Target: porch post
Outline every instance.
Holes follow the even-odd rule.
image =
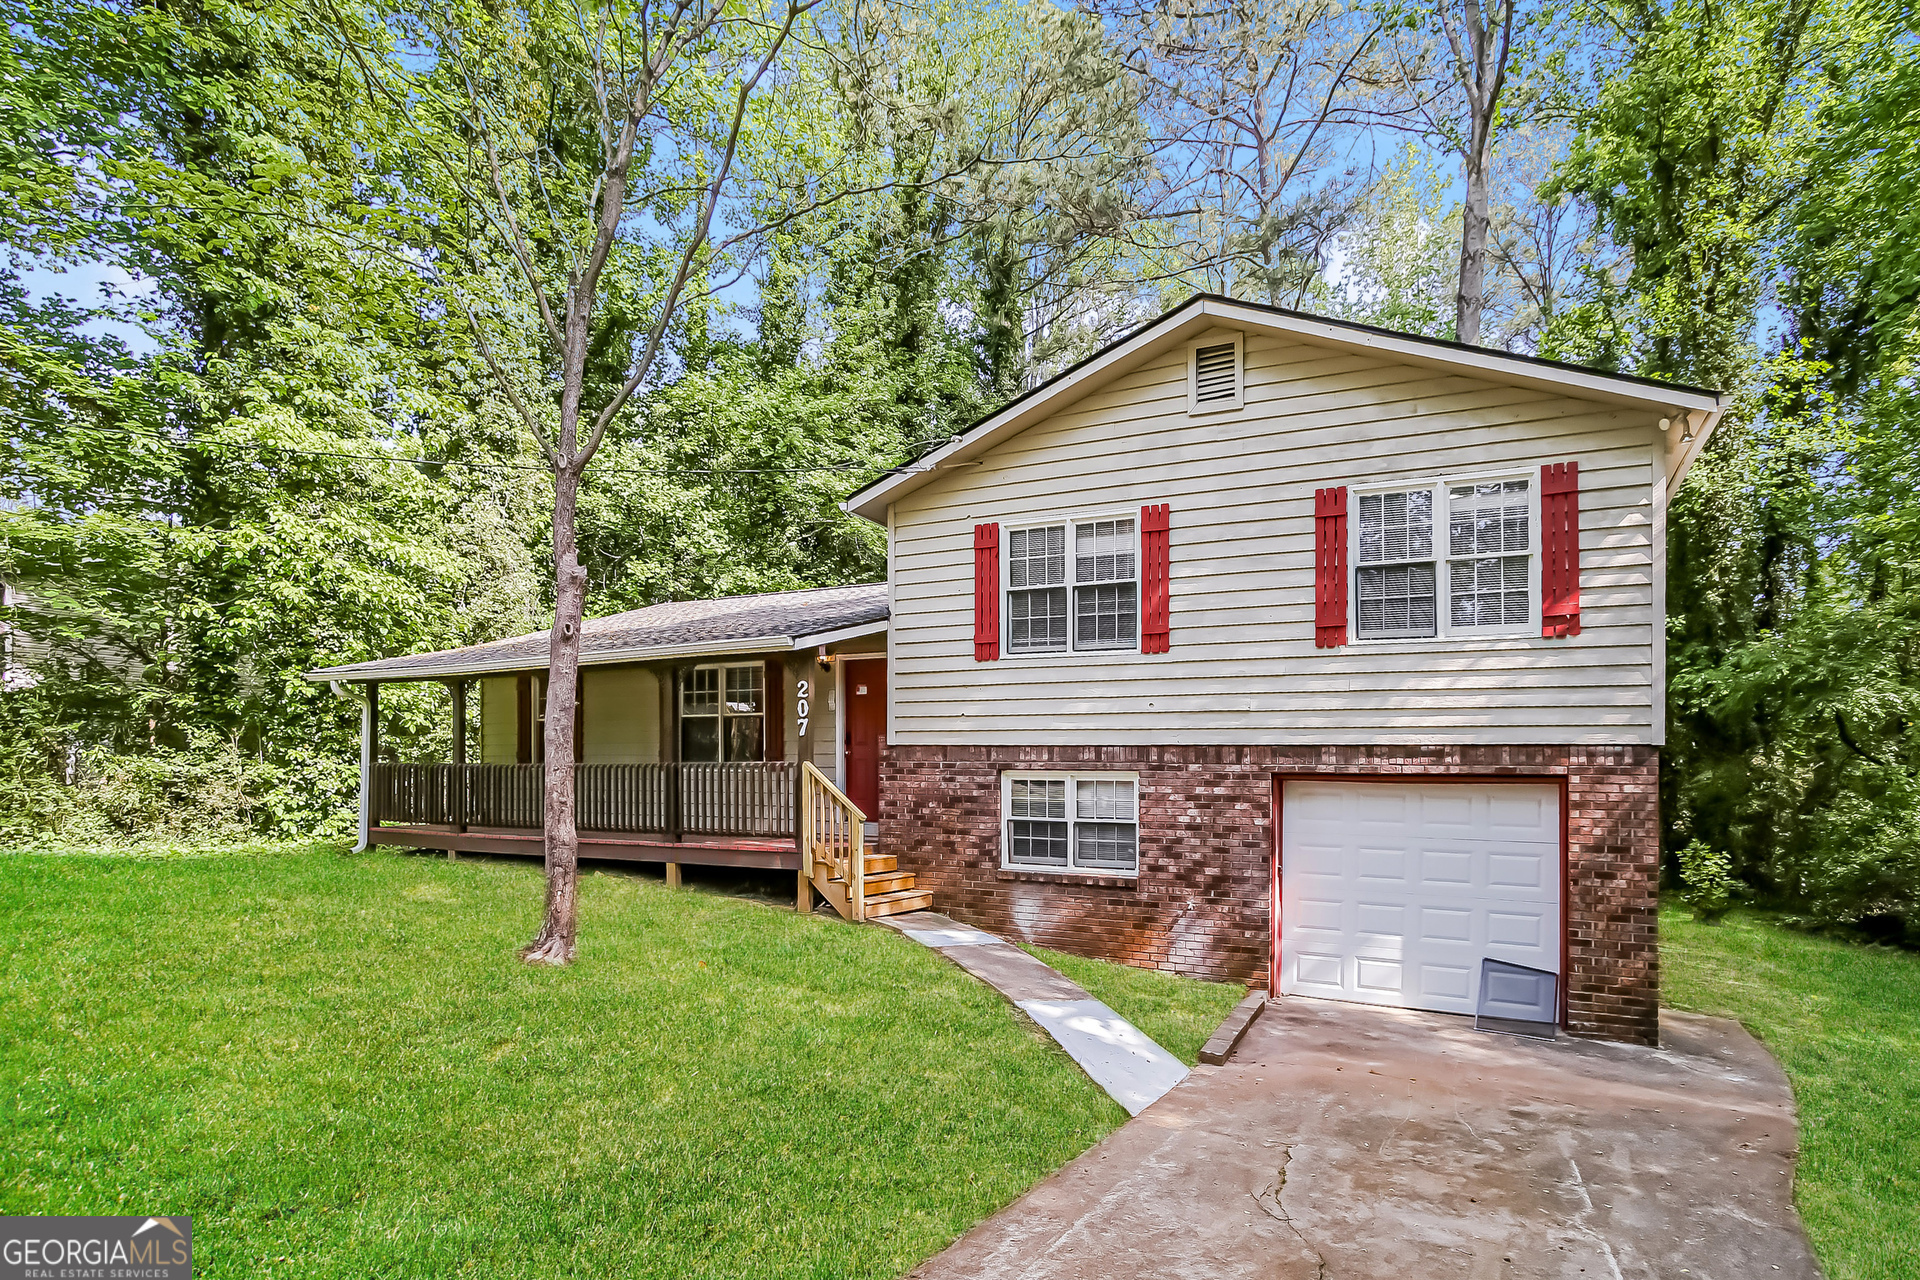
[[[667,835],[670,842],[679,843],[684,839],[683,824],[683,794],[684,782],[680,746],[681,673],[678,666],[668,668],[667,690],[669,699],[668,738],[663,754],[667,760]],[[670,860],[664,867],[667,887],[676,888],[681,887],[681,865]]]
[[[808,851],[809,830],[805,765],[812,757],[812,726],[810,721],[817,690],[816,668],[810,657],[803,654],[792,658],[782,667],[794,678],[793,733],[795,763],[793,803],[795,847],[800,859],[796,879],[796,909],[802,914],[812,913],[813,899]]]
[[[378,684],[370,681],[366,686],[362,706],[360,779],[360,800],[357,841],[354,852],[363,852],[370,846],[370,830],[374,824],[373,809],[373,771],[377,753],[378,713]]]
[[[669,771],[670,783],[668,794],[668,839],[676,843],[683,841],[683,792],[684,782],[680,747],[681,729],[681,671],[677,666],[670,669],[669,689],[671,714],[668,753],[672,766]],[[677,879],[677,866],[673,872]]]
[[[453,707],[453,742],[452,759],[454,766],[452,782],[455,833],[464,833],[467,828],[467,774],[466,767],[467,703],[467,681],[463,678],[457,678],[450,682]],[[448,860],[457,860],[457,851],[449,848]]]

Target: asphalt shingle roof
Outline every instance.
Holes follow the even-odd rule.
[[[741,641],[766,640],[768,648],[787,648],[796,640],[887,620],[890,612],[885,582],[696,601],[673,602],[585,621],[582,628],[581,655],[583,664],[646,659],[651,654],[696,654],[701,645],[727,646]],[[310,680],[406,680],[495,671],[535,670],[547,667],[550,631],[476,645],[320,669],[307,673]]]

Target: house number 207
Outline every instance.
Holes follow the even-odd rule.
[[[803,736],[807,731],[809,712],[810,681],[803,679],[798,681],[796,710],[798,719],[798,733]]]

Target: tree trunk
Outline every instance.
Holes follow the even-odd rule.
[[[1474,147],[1466,158],[1466,187],[1459,274],[1456,301],[1456,341],[1478,346],[1481,342],[1484,283],[1490,222],[1488,180],[1490,129],[1483,132],[1476,121]]]
[[[553,534],[556,574],[556,611],[550,638],[549,676],[544,731],[544,835],[547,890],[545,919],[540,933],[521,955],[528,962],[564,965],[573,961],[577,931],[577,885],[578,839],[574,777],[574,729],[581,626],[584,613],[586,575],[579,563],[575,538],[575,521],[581,464],[572,460],[556,470]]]

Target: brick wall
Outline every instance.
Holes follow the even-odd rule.
[[[935,908],[970,923],[1046,947],[1209,978],[1265,984],[1268,971],[1273,778],[1276,773],[1567,777],[1570,877],[1568,1005],[1570,1030],[1581,1035],[1652,1044],[1657,1034],[1657,751],[1646,747],[901,747],[888,745],[882,760],[880,843],[935,896]],[[999,775],[1005,769],[1128,769],[1141,775],[1139,880],[1000,870]]]

